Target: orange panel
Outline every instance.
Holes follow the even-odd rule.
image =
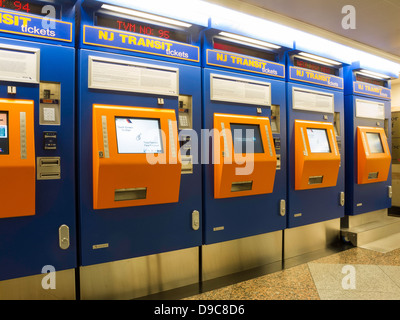
[[[179,145],[175,110],[150,108],[117,106],[93,105],[93,203],[94,209],[100,209],[146,205],[178,202],[181,176],[181,164],[179,160]],[[116,117],[121,118],[134,118],[143,121],[148,120],[159,121],[159,125],[163,151],[158,153],[118,153]],[[138,135],[136,139],[140,140],[142,135]],[[146,134],[144,129],[143,134]]]
[[[386,181],[390,170],[391,160],[390,150],[387,141],[386,135],[383,128],[373,127],[357,127],[357,142],[358,166],[357,170],[358,174],[358,184],[363,184]]]
[[[237,197],[272,193],[274,185],[277,161],[269,118],[261,117],[226,114],[214,114],[214,198],[221,198]],[[235,153],[231,128],[232,124],[243,125],[254,125],[259,126],[263,152],[255,153]]]
[[[9,150],[9,154],[0,154],[0,174],[1,178],[0,189],[0,218],[35,215],[35,185],[36,181],[35,172],[35,154],[34,131],[34,102],[30,100],[22,100],[0,99],[0,111],[8,112],[8,128]],[[25,123],[25,131],[23,126]]]
[[[340,163],[340,155],[335,136],[333,124],[331,123],[300,120],[295,120],[295,190],[302,190],[336,186]]]

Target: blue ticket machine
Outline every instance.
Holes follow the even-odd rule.
[[[393,73],[373,68],[360,61],[354,63],[345,69],[345,111],[346,153],[346,216],[342,221],[342,227],[349,229],[349,240],[357,245],[356,234],[350,231],[358,224],[357,216],[362,215],[364,223],[373,221],[385,221],[387,213],[387,208],[391,207],[392,190],[391,159],[391,84],[390,80],[399,76]]]
[[[285,258],[289,258],[300,254],[319,249],[328,243],[337,239],[340,231],[340,218],[344,216],[345,195],[344,182],[345,173],[344,104],[344,94],[343,65],[341,61],[334,58],[329,59],[321,54],[314,54],[297,47],[294,51],[287,53],[287,115],[288,159],[288,209],[287,214],[288,228],[285,232]]]
[[[134,7],[115,6],[111,1],[80,1],[78,11],[80,38],[78,42],[78,154],[80,245],[81,299],[132,298],[184,285],[198,282],[199,247],[202,243],[202,174],[198,158],[201,115],[200,25],[193,22],[170,19],[138,10]]]
[[[0,299],[75,299],[75,269],[77,265],[75,206],[74,93],[75,52],[74,47],[74,1],[2,1],[0,12],[0,174],[1,178],[0,195]]]
[[[245,269],[281,260],[281,231],[286,225],[286,114],[284,53],[294,42],[282,40],[272,44],[267,31],[264,37],[255,35],[244,27],[236,28],[224,19],[211,19],[210,26],[204,33],[203,60],[203,112],[204,216],[204,244],[202,251],[202,260],[203,280],[213,278]]]

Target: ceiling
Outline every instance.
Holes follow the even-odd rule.
[[[274,0],[240,0],[240,1],[257,6],[318,27],[395,55],[400,56],[400,0],[354,0],[350,1],[346,0]],[[356,9],[356,29],[351,29],[345,30],[342,26],[342,21],[347,14],[347,10],[343,15],[342,8],[350,4]]]
[[[252,14],[263,15],[257,12],[257,8],[262,8],[279,16],[289,17],[291,21],[295,22],[300,21],[302,25],[311,25],[356,42],[395,56],[395,60],[400,60],[400,0],[300,0],[207,0],[221,5]],[[345,30],[342,26],[342,20],[348,13],[342,13],[342,8],[350,4],[355,7],[356,13],[356,29],[351,29]],[[275,20],[279,21],[279,17]]]

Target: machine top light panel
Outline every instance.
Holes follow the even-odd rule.
[[[95,24],[98,26],[104,27],[146,35],[185,43],[189,43],[190,41],[189,33],[185,31],[175,29],[148,23],[143,21],[133,20],[128,19],[114,16],[109,16],[98,14],[96,16],[96,20]]]
[[[332,75],[338,75],[338,69],[336,68],[323,65],[313,62],[297,58],[294,58],[294,66],[303,68]]]

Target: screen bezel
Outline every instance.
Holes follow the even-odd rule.
[[[115,126],[116,143],[117,147],[117,153],[120,154],[145,154],[143,155],[150,154],[160,154],[164,153],[164,145],[161,132],[161,119],[159,118],[136,117],[126,116],[115,116],[114,122]],[[147,120],[156,121],[158,122],[159,134],[160,145],[161,151],[159,152],[120,152],[119,150],[118,137],[117,123],[117,119],[132,119]]]
[[[234,154],[261,154],[265,153],[265,150],[261,132],[261,128],[259,124],[245,123],[230,123],[230,128],[232,137],[232,141],[233,149]],[[234,126],[245,126],[248,128],[243,128],[246,129],[253,129],[248,127],[250,127],[254,127],[258,129],[259,138],[260,140],[260,144],[262,151],[258,152],[248,153],[246,149],[246,143],[244,143],[244,151],[243,148],[243,141],[242,144],[242,148],[241,152],[236,152],[235,147],[234,128],[231,127]],[[254,130],[255,134],[256,130]],[[256,137],[256,135],[253,136]]]
[[[367,144],[368,144],[368,148],[371,154],[380,154],[385,153],[385,151],[381,135],[379,132],[365,132]],[[369,135],[371,135],[378,136],[381,148],[382,151],[378,152],[373,152],[371,148],[371,144],[369,139],[368,136]]]
[[[328,154],[332,153],[332,149],[328,133],[328,129],[324,128],[307,127],[306,129],[308,142],[309,143],[310,151],[313,154]],[[312,151],[312,147],[308,131],[311,130],[324,131],[326,136],[326,140],[328,144],[329,150],[329,151],[318,152]]]

